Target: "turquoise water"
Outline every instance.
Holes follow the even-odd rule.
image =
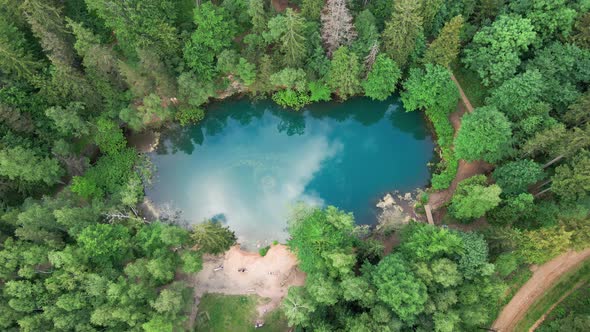
[[[433,157],[433,140],[419,112],[405,113],[398,99],[392,98],[384,102],[378,102],[363,98],[356,98],[343,103],[325,103],[313,105],[301,112],[287,111],[267,101],[252,103],[248,100],[228,101],[211,105],[204,121],[194,126],[173,129],[163,133],[159,148],[150,156],[157,169],[153,186],[147,189],[147,196],[158,205],[167,204],[181,210],[183,219],[193,224],[213,217],[225,223],[235,231],[240,243],[248,248],[275,240],[286,240],[285,228],[290,206],[299,201],[317,205],[333,205],[354,213],[358,224],[373,224],[376,220],[376,203],[386,192],[397,190],[404,192],[427,185],[430,176],[427,164]]]

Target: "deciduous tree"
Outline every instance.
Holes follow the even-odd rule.
[[[375,100],[384,100],[392,94],[396,89],[396,85],[401,76],[401,72],[396,63],[384,54],[379,54],[376,59],[376,60],[368,74],[366,79],[362,84],[365,91],[365,95]]]
[[[510,152],[512,136],[511,124],[503,113],[499,112],[495,107],[487,106],[476,108],[473,113],[464,115],[462,119],[461,127],[455,141],[455,150],[459,158],[469,161],[480,160],[484,160],[488,162],[496,162],[500,160]]]
[[[485,85],[497,85],[515,74],[517,68],[521,62],[520,57],[536,39],[536,34],[529,19],[523,18],[517,15],[502,15],[497,18],[491,26],[483,27],[480,31],[476,33],[470,46],[465,51],[465,55],[463,61],[467,67],[477,72]]]
[[[501,189],[498,185],[494,185],[486,186],[486,178],[482,175],[477,175],[464,180],[459,183],[451,201],[450,211],[455,218],[466,221],[481,217],[488,211],[496,207],[501,201],[500,197]]]

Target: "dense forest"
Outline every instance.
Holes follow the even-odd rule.
[[[207,101],[235,95],[271,100],[293,113],[313,102],[342,101],[361,95],[381,101],[398,92],[406,111],[423,111],[435,132],[441,161],[435,166],[430,192],[450,188],[460,161],[484,161],[494,167],[492,173],[476,175],[460,182],[446,206],[446,224],[468,225],[484,217],[485,227],[476,232],[464,232],[413,222],[399,232],[400,243],[389,255],[383,255],[383,244],[355,225],[353,216],[336,208],[299,208],[289,222],[289,244],[307,275],[306,287],[292,287],[282,306],[290,325],[311,331],[470,331],[490,326],[502,303],[509,278],[525,265],[542,263],[570,249],[590,246],[590,90],[590,2],[579,0],[294,0],[290,1],[242,0],[199,1],[185,0],[0,0],[0,329],[6,331],[172,331],[185,329],[192,289],[177,276],[200,271],[203,253],[222,253],[236,241],[232,231],[212,221],[188,229],[165,220],[148,222],[136,210],[153,171],[148,158],[127,144],[128,134],[175,125],[188,125],[204,119]],[[469,73],[469,90],[476,110],[464,115],[457,135],[448,116],[458,108],[459,92],[450,76]],[[560,313],[543,330],[554,330],[557,324],[578,324],[574,318]]]

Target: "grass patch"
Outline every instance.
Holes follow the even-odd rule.
[[[479,78],[477,73],[464,67],[459,61],[456,61],[451,64],[451,68],[456,78],[459,82],[461,86],[468,98],[474,108],[479,107],[484,105],[485,99],[488,94],[488,89],[481,82]]]
[[[491,311],[489,318],[490,319],[487,323],[491,326],[493,322],[498,316],[503,307],[511,300],[519,289],[531,278],[533,274],[529,269],[529,265],[524,264],[519,266],[516,270],[504,278],[500,278],[506,285],[506,289],[504,294],[500,298],[498,302]]]
[[[205,294],[201,299],[199,306],[199,313],[196,322],[195,331],[220,332],[230,331],[234,332],[275,331],[287,331],[286,319],[280,309],[267,313],[263,319],[265,325],[261,328],[255,329],[254,326],[257,315],[256,307],[259,302],[264,301],[258,295],[233,295],[211,294]]]
[[[528,331],[531,326],[564,294],[578,283],[584,280],[590,280],[590,260],[587,260],[574,270],[562,276],[552,288],[550,289],[539,299],[531,306],[521,321],[519,321],[515,328],[515,331]]]
[[[512,273],[504,280],[508,287],[507,288],[506,293],[502,300],[501,308],[508,303],[514,296],[523,285],[531,278],[533,274],[530,270],[528,265],[521,265],[516,271]]]
[[[574,291],[549,313],[538,329],[539,332],[552,332],[563,331],[568,328],[571,331],[575,331],[576,327],[581,331],[587,330],[590,320],[590,283],[587,283]]]

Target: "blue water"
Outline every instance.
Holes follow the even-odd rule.
[[[236,232],[239,242],[246,247],[286,239],[285,228],[291,205],[299,201],[317,205],[333,205],[353,213],[358,224],[373,224],[376,220],[376,202],[387,192],[397,190],[405,192],[427,185],[430,176],[427,164],[433,157],[434,143],[419,112],[405,113],[398,99],[392,98],[384,102],[378,102],[363,98],[356,98],[343,103],[320,103],[299,112],[285,110],[267,101],[253,103],[247,100],[219,102],[210,106],[206,118],[197,125],[169,130],[162,135],[158,149],[150,156],[157,170],[153,186],[147,189],[147,196],[157,204],[168,204],[182,210],[182,218],[193,224],[211,218],[221,220]]]

